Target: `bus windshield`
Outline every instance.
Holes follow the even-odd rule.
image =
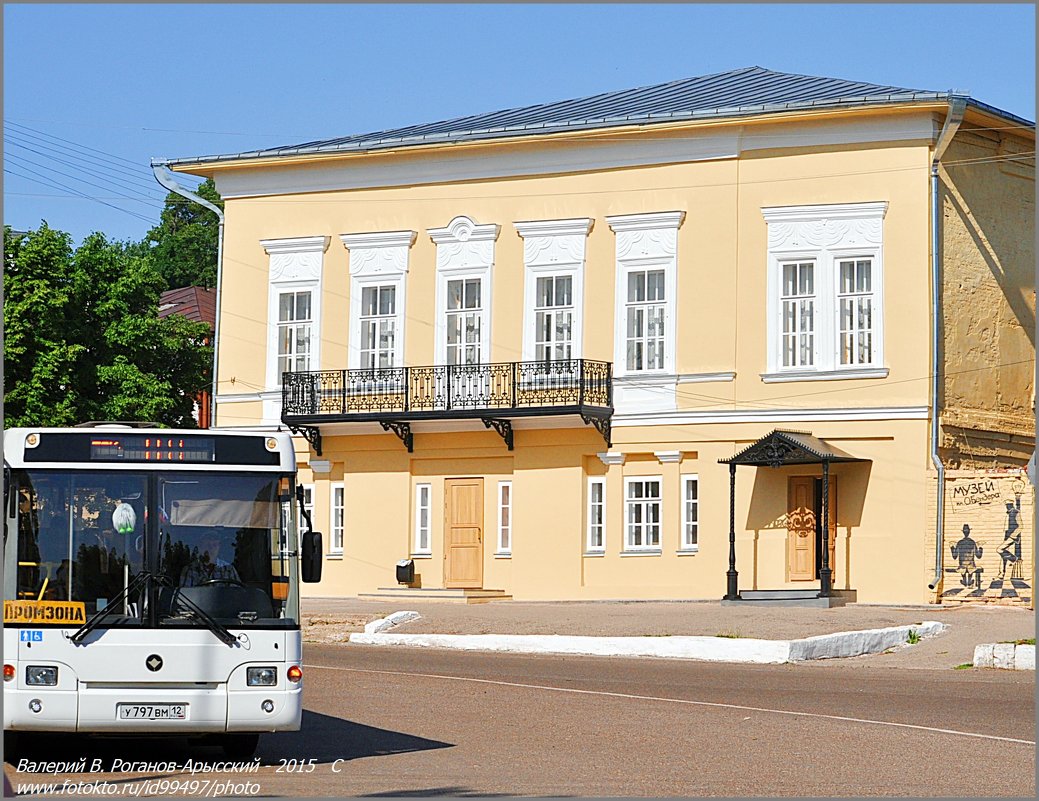
[[[163,471],[72,471],[23,469],[12,471],[17,501],[17,549],[6,548],[8,560],[16,553],[16,582],[5,582],[5,597],[11,600],[80,602],[87,617],[114,604],[102,625],[173,626],[198,627],[200,610],[226,628],[298,626],[298,588],[291,556],[296,550],[295,513],[291,501],[292,477],[270,473],[234,473]]]

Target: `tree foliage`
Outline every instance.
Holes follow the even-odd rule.
[[[165,280],[165,288],[170,289],[188,286],[215,287],[219,220],[212,211],[173,192],[167,195],[159,224],[148,232],[146,240],[151,246],[151,257],[157,269]],[[222,209],[223,203],[211,178],[207,179],[194,192]]]
[[[91,235],[75,250],[69,236],[42,223],[39,229],[17,237],[5,226],[4,319],[4,425],[70,425],[91,420],[153,421],[165,425],[193,427],[193,395],[207,387],[212,355],[204,340],[210,335],[208,326],[177,315],[158,318],[158,301],[166,283],[141,244],[112,242],[99,232]]]

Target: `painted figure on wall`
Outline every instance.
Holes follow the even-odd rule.
[[[970,536],[970,525],[964,524],[962,530],[963,536],[951,549],[953,558],[958,560],[958,564],[961,575],[961,584],[968,587],[976,586],[980,589],[982,571],[977,565],[975,560],[981,558],[984,550]]]
[[[1019,523],[1022,496],[1021,492],[1015,492],[1015,501],[1006,501],[1007,524],[1004,535],[1004,541],[996,548],[1002,560],[999,578],[1005,579],[1008,563],[1014,565],[1011,569],[1011,577],[1021,577],[1014,575],[1014,571],[1018,570],[1021,557],[1021,531]]]

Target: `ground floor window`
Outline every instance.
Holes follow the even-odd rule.
[[[688,474],[681,477],[682,493],[682,530],[681,551],[694,551],[698,549],[698,475]]]
[[[511,533],[512,481],[503,481],[498,484],[498,535],[497,554],[502,555],[511,555],[512,542]]]
[[[636,551],[659,550],[660,546],[661,511],[661,477],[637,477],[627,478],[625,482],[626,526],[626,534],[625,551]]]
[[[586,548],[588,552],[597,553],[605,551],[605,479],[601,477],[590,477],[588,491],[588,523]]]
[[[334,482],[331,486],[331,499],[330,520],[331,538],[329,550],[330,555],[341,555],[343,551],[344,509],[344,484]]]
[[[416,484],[415,489],[415,510],[413,554],[431,554],[430,519],[431,484]]]

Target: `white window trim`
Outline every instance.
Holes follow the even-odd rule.
[[[405,366],[404,353],[406,310],[406,291],[410,249],[417,237],[417,231],[394,231],[378,233],[341,234],[339,238],[349,253],[350,293],[348,350],[347,358],[349,370],[361,367],[361,304],[363,289],[374,286],[394,286],[395,296],[393,367]]]
[[[320,370],[320,363],[323,255],[327,248],[331,237],[323,236],[262,240],[260,244],[269,256],[266,375],[265,385],[268,391],[281,391],[281,376],[277,371],[278,355],[278,319],[279,297],[282,292],[310,290],[312,321],[310,361],[310,370]],[[280,395],[276,402],[280,408]],[[269,414],[265,411],[264,417],[269,418]]]
[[[429,558],[432,554],[432,485],[428,483],[416,483],[414,489],[414,502],[412,548],[411,556],[421,558]],[[420,512],[422,508],[421,499],[423,488],[426,492],[427,528],[427,544],[424,548],[420,546],[421,522]]]
[[[884,359],[884,309],[883,222],[888,206],[886,201],[862,203],[761,208],[768,230],[767,276],[767,368],[760,378],[767,383],[796,380],[819,380],[849,378],[884,378],[888,373]],[[856,257],[872,260],[871,273],[873,304],[873,363],[866,365],[841,366],[839,347],[838,261]],[[783,367],[780,304],[783,264],[799,260],[815,262],[815,281],[817,304],[815,316],[815,346],[813,366]]]
[[[683,554],[695,553],[699,551],[699,539],[700,519],[699,508],[700,496],[698,474],[689,473],[680,475],[681,501],[681,524],[679,546],[678,553]],[[686,529],[689,522],[687,515],[686,487],[688,482],[697,482],[697,499],[696,503],[697,513],[697,543],[691,545],[686,543]]]
[[[662,545],[664,533],[663,513],[664,509],[664,484],[662,475],[638,475],[624,477],[624,495],[623,548],[621,555],[660,555],[662,551]],[[660,513],[659,534],[659,542],[655,545],[632,546],[630,543],[629,532],[628,506],[629,502],[628,491],[629,485],[634,482],[648,482],[656,481],[660,488],[660,496],[657,501]]]
[[[606,480],[604,476],[590,476],[588,480],[588,489],[586,513],[585,555],[602,555],[606,549]],[[594,545],[592,541],[592,511],[593,505],[592,501],[593,493],[592,489],[595,485],[601,487],[601,499],[600,503],[601,511],[601,533],[602,541],[600,545]]]
[[[513,535],[514,531],[512,481],[498,481],[497,500],[497,518],[496,522],[497,536],[496,550],[493,556],[501,558],[510,558],[512,554]],[[503,503],[503,489],[508,487],[509,501],[508,505],[509,515],[509,524],[508,528],[509,540],[507,548],[503,544],[503,537],[504,529],[502,525],[502,513],[505,507]]]
[[[343,543],[345,539],[345,526],[346,522],[345,507],[345,482],[333,482],[329,484],[330,491],[329,504],[329,545],[328,558],[342,558],[343,554]],[[340,534],[341,541],[338,547],[335,544],[336,495],[338,489],[342,494],[342,508],[343,522]]]
[[[607,216],[606,220],[616,235],[616,265],[614,367],[614,377],[637,376],[676,376],[677,316],[677,234],[685,216],[684,210],[643,214]],[[664,365],[662,369],[631,371],[627,369],[626,346],[626,321],[627,281],[629,272],[662,268],[665,274],[665,312]]]
[[[535,332],[537,279],[544,277],[569,276],[571,280],[573,315],[571,331],[571,359],[581,359],[583,354],[584,275],[587,237],[593,225],[592,218],[522,222],[515,222],[514,226],[523,240],[525,269],[522,356],[523,361],[534,361],[536,357],[536,337]]]
[[[447,365],[447,284],[449,280],[477,278],[481,280],[481,363],[491,363],[492,286],[494,247],[500,228],[497,224],[479,225],[466,216],[458,216],[443,228],[428,229],[427,233],[436,245],[436,272],[434,344],[435,364]]]

